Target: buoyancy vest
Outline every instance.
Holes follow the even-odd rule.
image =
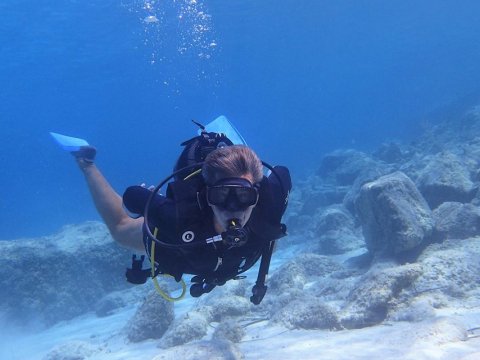
[[[272,189],[268,178],[264,177],[260,185],[260,192],[259,201],[245,227],[248,233],[248,240],[246,244],[240,247],[228,248],[222,242],[214,229],[212,211],[206,202],[204,192],[205,186],[201,176],[196,176],[190,179],[172,182],[167,186],[166,196],[157,195],[151,204],[149,223],[150,229],[158,228],[157,237],[159,241],[174,245],[191,245],[168,248],[161,248],[155,253],[155,258],[159,271],[173,275],[178,280],[184,273],[212,278],[216,278],[219,282],[226,281],[253,266],[260,256],[264,247],[271,241],[278,239],[286,234],[285,226],[279,222],[284,209],[273,209],[270,202]],[[124,195],[124,204],[131,211],[143,216],[143,208],[140,204],[146,201],[149,190],[138,186],[134,186],[127,189]],[[144,233],[144,243],[147,253],[150,254],[151,242]],[[277,215],[275,219],[271,217],[276,211]]]

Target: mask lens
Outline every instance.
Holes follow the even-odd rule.
[[[227,185],[221,186],[215,186],[208,188],[207,197],[209,204],[222,207],[227,207],[229,202],[237,203],[242,207],[246,207],[251,206],[256,204],[257,200],[257,192],[256,188],[250,187],[237,186]]]
[[[257,198],[257,193],[255,188],[239,187],[235,189],[236,196],[238,200],[238,201],[241,205],[248,206],[250,206],[256,204]]]
[[[208,199],[208,203],[212,205],[220,206],[225,203],[230,191],[228,187],[220,186],[216,187],[213,187],[209,188],[207,193]]]

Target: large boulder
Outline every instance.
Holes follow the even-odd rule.
[[[475,236],[480,235],[480,209],[472,204],[464,204],[456,202],[445,202],[433,211],[433,216],[435,223],[435,233],[438,240],[442,240],[449,238],[463,239]]]
[[[348,187],[342,186],[334,186],[326,184],[319,182],[314,187],[310,188],[305,188],[302,192],[303,194],[301,214],[310,214],[314,213],[317,209],[334,204],[338,204],[342,203],[344,197],[348,191]]]
[[[395,305],[395,300],[399,295],[401,291],[411,286],[414,281],[422,274],[422,267],[417,264],[412,264],[400,266],[396,266],[388,264],[385,268],[383,264],[374,267],[367,272],[358,282],[356,286],[352,289],[347,299],[347,306],[345,307],[341,316],[341,323],[343,327],[351,329],[354,328],[361,328],[380,323],[385,320],[389,312]]]
[[[302,299],[305,295],[305,287],[307,283],[314,282],[319,279],[326,279],[330,274],[343,270],[342,266],[328,257],[310,253],[305,253],[299,255],[292,260],[284,264],[273,272],[267,283],[268,289],[267,293],[260,306],[254,308],[255,311],[266,312],[272,315],[284,307],[294,299]]]
[[[429,245],[422,253],[417,260],[422,265],[424,270],[420,277],[415,281],[415,288],[418,293],[422,293],[439,291],[449,297],[454,298],[464,299],[467,293],[478,290],[480,282],[480,238],[476,237],[459,241],[455,239],[449,240],[439,244],[438,243]]]
[[[138,309],[133,317],[128,323],[126,327],[127,337],[131,342],[139,342],[148,339],[160,339],[167,330],[174,319],[174,314],[173,303],[164,299],[155,291],[151,291],[146,298],[144,302]]]
[[[291,329],[329,329],[331,330],[340,329],[340,325],[335,311],[332,307],[324,303],[321,299],[314,297],[305,297],[302,299],[296,299],[287,304],[287,305],[274,314],[271,320],[274,323],[279,323]]]
[[[335,205],[324,209],[317,217],[316,221],[317,223],[315,233],[319,240],[319,252],[323,254],[341,254],[358,248],[364,245],[364,240],[357,232],[353,216],[341,205]]]
[[[463,203],[471,201],[474,197],[477,190],[472,182],[468,168],[462,159],[457,155],[450,152],[443,152],[434,156],[423,170],[419,174],[417,181],[418,186],[420,191],[423,195],[432,209],[447,201],[454,202],[461,202]]]
[[[386,175],[392,172],[390,167],[376,167],[375,168],[365,169],[355,180],[353,184],[349,187],[348,191],[343,199],[343,205],[348,211],[354,215],[356,215],[355,203],[360,193],[362,186],[367,183],[374,181],[382,176]]]
[[[109,316],[115,313],[120,311],[124,308],[132,304],[136,304],[141,303],[149,292],[150,286],[134,286],[127,291],[123,289],[109,293],[97,301],[95,305],[95,312],[98,317],[104,317]],[[165,289],[169,284],[166,283],[161,285]]]
[[[226,319],[219,323],[214,332],[212,336],[213,339],[224,340],[228,340],[234,343],[240,342],[245,334],[245,329],[240,322],[233,319]]]
[[[207,333],[209,323],[205,314],[199,311],[191,311],[175,321],[168,329],[168,330],[162,338],[160,343],[160,347],[165,348],[186,344],[186,343],[203,338]],[[163,331],[160,336],[163,335]]]
[[[384,161],[386,163],[397,163],[401,162],[404,158],[404,154],[399,144],[394,142],[387,142],[389,143],[384,143],[372,154],[374,158]]]
[[[317,172],[318,175],[327,182],[333,183],[341,186],[352,185],[357,177],[363,172],[380,167],[380,165],[366,154],[356,150],[348,149],[350,150],[337,150],[324,156],[321,161],[321,165]]]
[[[370,252],[396,255],[417,248],[428,240],[433,230],[433,222],[430,209],[412,181],[402,172],[397,172],[382,177],[374,181],[363,185],[359,196],[356,202],[357,213],[360,219],[367,247]]]
[[[219,297],[212,299],[209,305],[212,310],[211,316],[213,321],[220,321],[226,318],[231,317],[240,316],[248,314],[251,309],[252,305],[246,296],[231,295],[227,297]]]
[[[94,309],[98,300],[114,290],[126,290],[129,286],[124,277],[125,269],[129,264],[132,252],[120,247],[113,241],[105,225],[99,222],[87,222],[82,224],[65,226],[59,233],[47,237],[0,242],[0,310],[15,323],[25,324],[31,321],[39,321],[49,326],[63,320],[67,320]]]
[[[268,282],[268,285],[271,292],[288,292],[294,289],[302,290],[307,281],[312,278],[325,276],[342,269],[340,265],[328,257],[309,253],[297,255],[297,257],[283,265],[273,273]]]

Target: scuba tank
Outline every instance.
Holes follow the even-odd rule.
[[[218,148],[233,145],[233,142],[223,133],[211,132],[207,132],[204,125],[192,120],[199,127],[201,131],[199,135],[186,141],[180,145],[184,147],[174,167],[173,172],[175,173],[180,170],[187,168],[183,171],[181,171],[174,176],[174,180],[182,180],[192,173],[199,169],[209,153]],[[196,164],[198,164],[198,167],[192,166]]]

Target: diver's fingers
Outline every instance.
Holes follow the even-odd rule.
[[[151,185],[148,187],[148,190],[153,191],[155,188],[155,186]],[[146,188],[146,184],[145,183],[141,183],[140,186],[144,188]]]

